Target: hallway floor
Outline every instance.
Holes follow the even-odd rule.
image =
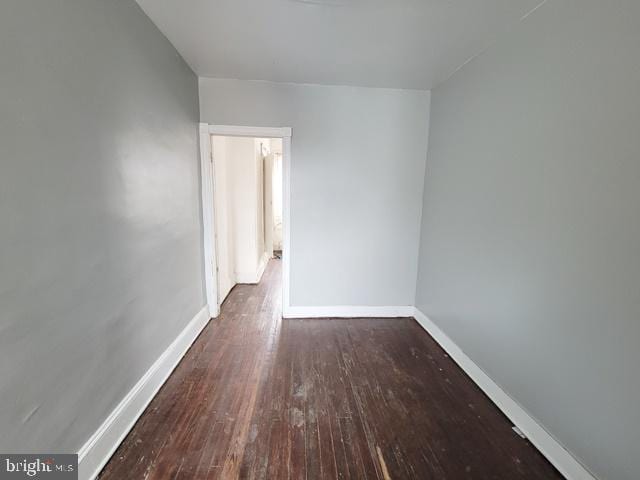
[[[562,479],[561,475],[525,440],[512,431],[510,422],[413,319],[281,319],[281,261],[272,259],[259,286],[236,285],[223,305],[221,315],[209,323],[101,473],[101,480],[146,479],[418,479]]]

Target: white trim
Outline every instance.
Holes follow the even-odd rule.
[[[291,169],[291,137],[283,137],[282,176],[283,174],[282,212],[283,210],[282,239],[282,313],[285,318],[290,314],[291,307],[290,298],[290,272],[291,268],[290,259],[291,246],[290,231],[291,177],[290,171]]]
[[[237,284],[258,284],[260,281],[268,263],[270,256],[265,252],[259,261],[258,266],[255,272],[235,272],[235,278]]]
[[[310,306],[290,306],[283,315],[284,318],[383,318],[412,317],[414,312],[414,307],[410,306]]]
[[[416,320],[469,376],[528,439],[568,480],[597,480],[590,472],[550,434],[476,364],[436,325],[424,314],[415,307],[413,316]]]
[[[79,464],[79,480],[94,480],[110,458],[185,354],[210,319],[208,308],[206,305],[187,325],[182,331],[122,400],[78,452]]]
[[[210,316],[217,317],[219,313],[219,308],[217,288],[216,256],[214,236],[215,217],[214,212],[213,175],[212,149],[210,136],[208,132],[208,125],[204,124],[200,124],[200,152],[201,174],[201,195],[202,209],[205,287],[208,307]]]
[[[256,272],[235,272],[236,279],[235,284],[250,285],[254,285],[258,283],[256,280]]]
[[[258,269],[256,275],[256,283],[259,283],[262,277],[271,256],[266,252],[264,252],[259,262]]]
[[[208,132],[210,135],[231,136],[257,137],[262,138],[282,138],[291,137],[293,131],[288,127],[259,127],[241,126],[219,125],[208,125]]]
[[[207,239],[215,238],[214,226],[213,179],[213,171],[211,165],[211,135],[255,137],[262,138],[282,138],[283,146],[283,195],[282,199],[283,217],[282,274],[283,316],[287,316],[290,309],[290,204],[291,197],[290,192],[291,145],[292,129],[288,127],[256,127],[246,126],[212,125],[205,123],[200,123],[200,136],[203,191],[202,196],[202,207],[205,253],[205,280],[208,302],[212,299],[215,306],[210,308],[214,317],[218,315],[220,306],[217,302],[217,284],[216,273],[213,262],[216,258],[213,243]],[[251,278],[241,275],[235,279],[239,283],[254,283]]]

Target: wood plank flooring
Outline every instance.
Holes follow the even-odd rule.
[[[219,316],[207,326],[101,473],[100,480],[147,479],[448,479],[562,479],[561,475],[527,442],[514,433],[508,420],[413,319],[329,319],[281,320],[280,261],[272,259],[259,286],[239,285],[232,290]]]

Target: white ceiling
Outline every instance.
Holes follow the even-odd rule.
[[[199,76],[306,83],[429,89],[448,77],[462,64],[488,47],[502,34],[544,1],[540,0],[137,0],[142,8],[173,44]]]

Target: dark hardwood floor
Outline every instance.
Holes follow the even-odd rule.
[[[527,442],[514,433],[508,420],[413,319],[348,319],[281,320],[280,262],[272,259],[259,286],[237,285],[223,305],[221,316],[207,326],[101,473],[101,480],[146,479],[408,479],[561,479],[561,475]]]

